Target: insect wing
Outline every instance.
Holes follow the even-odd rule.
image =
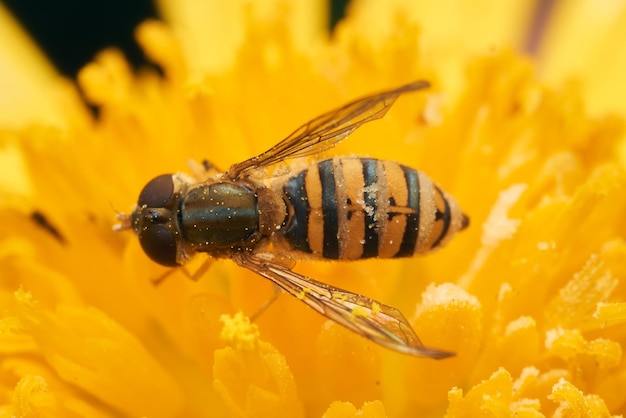
[[[400,87],[361,98],[319,116],[300,127],[287,137],[268,150],[256,156],[232,166],[228,172],[229,177],[233,179],[243,176],[250,170],[272,165],[290,158],[303,157],[320,153],[333,147],[361,125],[370,121],[382,118],[400,95],[429,87],[429,83],[425,81],[417,81]]]
[[[319,313],[360,335],[369,339],[385,347],[401,353],[430,358],[440,359],[452,356],[452,353],[426,347],[421,342],[404,316],[396,309],[366,297],[319,282],[294,272],[281,264],[263,259],[251,254],[238,253],[233,258],[236,263],[268,279],[288,293],[301,300]]]

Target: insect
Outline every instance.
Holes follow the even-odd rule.
[[[319,282],[294,271],[285,259],[303,259],[357,260],[374,257],[389,258],[407,257],[419,253],[426,253],[443,245],[470,222],[454,199],[443,191],[424,174],[395,162],[356,157],[337,157],[313,162],[298,172],[268,177],[266,169],[293,158],[316,155],[334,146],[363,124],[383,117],[400,95],[429,87],[428,81],[417,81],[396,88],[361,98],[311,120],[265,152],[232,166],[224,173],[212,172],[208,165],[206,178],[199,180],[182,173],[160,175],[147,183],[139,195],[137,204],[132,214],[119,214],[116,230],[133,229],[145,253],[155,262],[165,266],[182,266],[196,253],[200,252],[216,258],[229,258],[239,265],[268,279],[284,291],[301,300],[320,314],[385,347],[405,354],[440,359],[454,354],[424,346],[401,311],[375,300]]]

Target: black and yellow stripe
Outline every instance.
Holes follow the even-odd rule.
[[[282,191],[291,210],[291,215],[283,232],[290,248],[321,258],[349,260],[376,257],[390,258],[411,256],[416,253],[424,253],[436,248],[463,227],[462,215],[455,202],[421,172],[391,161],[352,157],[336,158],[316,162],[284,183]]]

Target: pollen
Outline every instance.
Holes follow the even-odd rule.
[[[357,317],[370,317],[371,315],[371,310],[361,306],[356,307],[352,309],[352,314]]]
[[[297,297],[299,300],[303,300],[307,297],[305,296],[311,292],[311,290],[307,288],[303,288],[297,295]]]
[[[239,350],[253,350],[257,345],[260,334],[257,325],[250,322],[249,318],[238,312],[234,316],[224,315],[219,316],[223,326],[220,335],[220,339]]]

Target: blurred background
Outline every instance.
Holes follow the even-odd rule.
[[[145,64],[144,56],[133,39],[134,28],[142,21],[148,18],[158,18],[158,11],[151,0],[135,0],[131,2],[120,0],[57,0],[52,2],[25,0],[4,0],[3,3],[24,26],[61,73],[74,78],[79,69],[91,60],[96,53],[106,47],[115,46],[123,50],[130,63],[136,67]],[[329,5],[328,27],[330,31],[343,16],[350,0],[327,0]]]

